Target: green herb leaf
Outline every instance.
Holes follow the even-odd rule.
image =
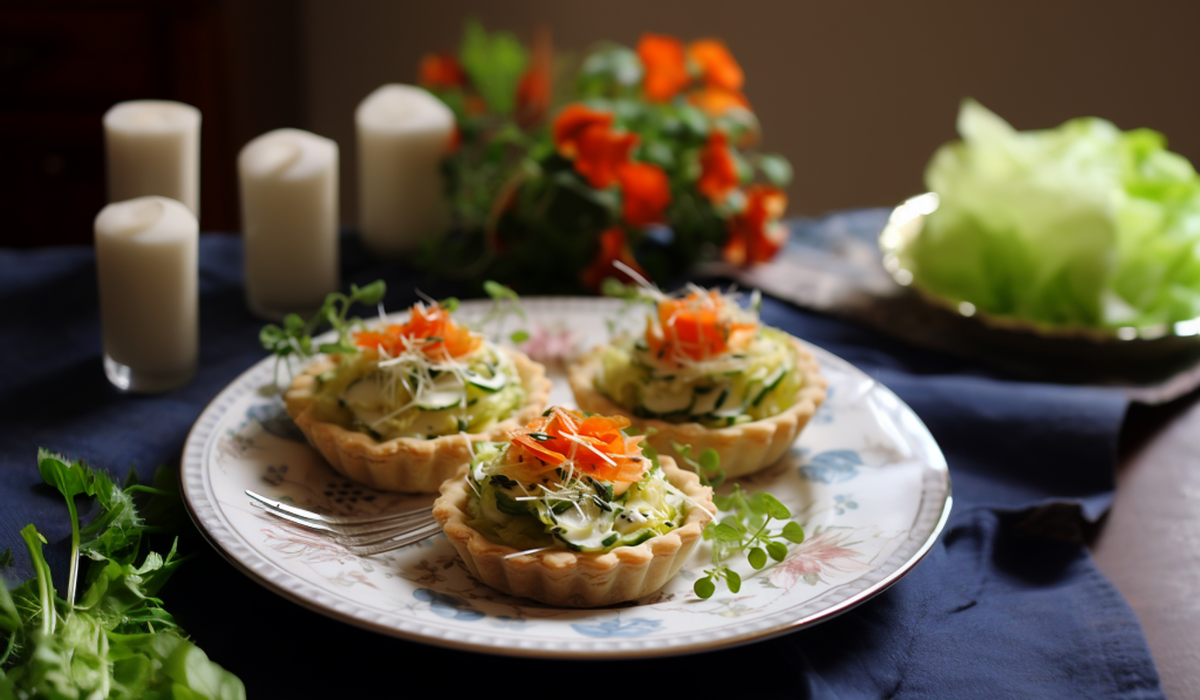
[[[472,19],[467,22],[460,51],[460,60],[473,85],[480,93],[490,110],[502,116],[508,115],[514,111],[517,86],[529,62],[528,53],[512,33],[502,32],[488,33],[479,21]]]
[[[716,587],[711,576],[706,576],[697,580],[694,585],[693,589],[697,596],[703,599],[709,598],[715,593]]]
[[[742,581],[740,575],[731,569],[724,569],[726,582],[728,587],[731,592],[737,594],[740,590]]]
[[[737,483],[726,496],[714,496],[714,502],[722,514],[718,521],[708,523],[702,531],[703,539],[712,543],[712,561],[718,568],[706,571],[709,575],[704,588],[708,597],[712,595],[711,586],[715,591],[715,581],[724,579],[729,590],[735,593],[740,589],[741,579],[735,571],[721,562],[735,554],[744,553],[750,566],[755,570],[761,570],[768,564],[768,560],[783,561],[788,553],[785,541],[800,542],[804,539],[803,527],[790,519],[779,532],[774,532],[768,528],[772,520],[783,520],[791,517],[789,509],[773,495],[765,492],[747,493]],[[702,467],[718,468],[720,459],[715,450],[706,450],[697,461],[690,457],[691,446],[672,443],[673,448],[685,463],[690,465],[703,475]],[[701,590],[694,588],[699,596]]]
[[[793,169],[789,161],[781,156],[772,154],[762,154],[757,158],[756,165],[766,178],[770,184],[780,188],[787,188],[793,178]]]
[[[791,516],[790,510],[775,497],[768,493],[762,493],[762,501],[765,506],[767,515],[774,519],[783,520],[790,518]]]
[[[713,534],[718,541],[729,543],[736,543],[741,541],[741,535],[737,529],[726,523],[723,522],[716,525],[713,530]]]
[[[31,697],[160,697],[167,688],[171,697],[243,700],[246,694],[240,679],[213,663],[179,632],[176,623],[155,595],[183,560],[177,556],[174,544],[165,556],[146,550],[142,535],[168,521],[163,514],[181,514],[177,482],[160,469],[153,486],[141,486],[132,475],[123,489],[105,473],[45,450],[38,451],[38,468],[44,479],[60,490],[68,504],[72,527],[71,576],[65,601],[57,598],[43,550],[45,540],[31,523],[21,531],[36,575],[10,592],[0,581],[0,698]],[[76,496],[94,495],[99,513],[81,528],[74,505]],[[88,554],[87,588],[77,604],[73,598],[80,551]],[[146,518],[138,512],[138,502],[145,506]]]
[[[289,314],[284,318],[282,327],[270,323],[260,331],[259,338],[264,348],[277,357],[276,372],[276,382],[278,382],[278,363],[295,356],[305,360],[313,355],[313,335],[325,324],[329,325],[339,334],[336,342],[320,344],[316,351],[328,354],[349,354],[357,351],[351,337],[353,330],[363,326],[362,319],[348,319],[349,310],[354,304],[377,305],[386,295],[386,285],[381,279],[362,287],[351,284],[349,295],[335,292],[327,295],[322,306],[306,321],[296,314]]]

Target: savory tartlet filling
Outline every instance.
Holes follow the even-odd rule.
[[[441,306],[418,303],[411,308],[408,322],[354,335],[359,353],[337,356],[333,368],[318,375],[314,393],[316,415],[322,420],[370,435],[380,442],[400,437],[429,439],[461,432],[479,432],[515,414],[527,397],[511,357],[479,335],[455,324]]]
[[[602,352],[600,369],[595,378],[595,389],[637,418],[652,418],[674,423],[694,422],[715,429],[775,416],[791,406],[804,382],[804,375],[796,370],[797,358],[794,344],[786,333],[760,324],[755,310],[742,308],[719,292],[694,289],[685,298],[668,298],[658,301],[655,315],[648,318],[645,334],[619,340]]]
[[[688,497],[668,482],[656,458],[643,453],[640,437],[628,437],[621,430],[629,425],[628,419],[591,416],[554,406],[523,429],[511,431],[506,442],[477,442],[468,477],[473,493],[468,503],[469,525],[491,541],[519,550],[564,549],[580,552],[606,552],[617,547],[636,545],[680,527],[689,510]]]

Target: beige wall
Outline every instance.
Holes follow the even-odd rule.
[[[343,218],[352,222],[357,214],[353,113],[356,103],[381,83],[414,81],[418,58],[426,51],[456,47],[464,17],[478,16],[488,28],[512,30],[526,38],[540,21],[552,27],[557,47],[580,51],[599,39],[609,39],[632,45],[643,30],[674,34],[686,39],[716,35],[725,39],[748,73],[747,93],[765,128],[765,148],[786,154],[797,170],[791,193],[791,214],[815,214],[842,208],[891,205],[922,188],[922,169],[936,146],[954,136],[954,119],[959,99],[972,95],[1022,129],[1048,127],[1078,115],[1105,116],[1124,128],[1146,126],[1165,131],[1175,149],[1200,164],[1200,85],[1197,46],[1200,2],[1066,2],[931,0],[916,2],[770,2],[763,0],[690,1],[616,0],[588,2],[538,0],[398,2],[386,0],[304,0],[298,5],[300,125],[338,141],[342,149]]]

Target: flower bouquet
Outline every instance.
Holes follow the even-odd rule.
[[[426,54],[420,65],[420,84],[444,101],[456,115],[457,128],[444,168],[455,233],[428,243],[421,260],[428,269],[475,279],[501,279],[524,292],[563,293],[599,290],[605,278],[632,279],[626,269],[648,278],[666,280],[701,260],[720,257],[738,266],[768,261],[784,243],[787,233],[780,219],[787,205],[784,190],[791,178],[791,166],[784,157],[753,151],[762,133],[743,91],[744,72],[721,40],[704,38],[686,45],[674,37],[645,33],[635,48],[606,44],[585,56],[573,70],[564,70],[564,60],[555,58],[547,31],[538,32],[528,49],[510,34],[486,32],[477,22],[470,22],[458,54]]]

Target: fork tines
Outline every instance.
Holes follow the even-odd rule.
[[[251,503],[270,515],[306,528],[328,533],[332,539],[352,553],[363,557],[399,548],[419,541],[440,531],[440,526],[432,516],[432,510],[429,506],[401,511],[368,515],[338,516],[320,514],[278,501],[247,489],[246,493],[251,499]]]

